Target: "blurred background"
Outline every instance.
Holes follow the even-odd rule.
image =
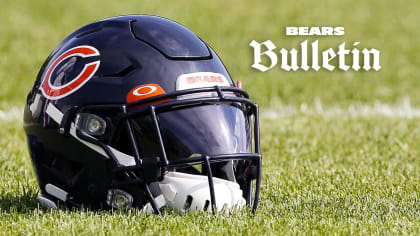
[[[32,86],[41,65],[52,50],[69,34],[81,26],[107,17],[128,14],[149,14],[162,16],[176,21],[186,26],[212,46],[222,59],[234,80],[243,80],[245,89],[249,90],[252,98],[261,104],[263,108],[280,106],[285,104],[300,106],[303,102],[309,106],[316,101],[326,106],[347,106],[351,104],[373,104],[378,101],[389,104],[409,103],[413,106],[420,106],[420,67],[420,44],[418,43],[420,24],[418,17],[420,10],[420,2],[416,0],[397,1],[385,0],[368,1],[362,0],[340,1],[329,0],[263,1],[240,0],[226,1],[138,1],[66,0],[48,1],[0,0],[0,110],[6,110],[16,106],[22,107],[27,93]],[[382,67],[380,71],[352,71],[344,72],[337,69],[332,72],[322,69],[318,72],[312,70],[308,71],[287,72],[280,69],[279,65],[265,73],[252,69],[253,51],[249,44],[253,40],[261,42],[269,39],[280,49],[284,47],[289,50],[294,47],[300,51],[299,44],[305,40],[309,43],[319,39],[320,50],[331,47],[337,50],[339,44],[345,42],[348,47],[356,41],[360,42],[359,49],[368,48],[375,48],[381,51],[380,62]],[[344,26],[345,36],[285,36],[285,26]]]
[[[420,234],[420,158],[419,142],[420,138],[420,43],[420,0],[360,0],[273,0],[189,1],[127,0],[121,1],[87,0],[0,0],[0,234],[69,235],[96,235],[100,234],[123,235],[139,234],[198,235],[237,235],[330,234]],[[241,80],[253,99],[261,104],[261,143],[264,158],[260,208],[255,215],[236,214],[231,217],[210,217],[206,214],[195,214],[184,216],[172,215],[162,218],[144,217],[137,211],[121,212],[45,211],[39,208],[36,198],[39,191],[31,164],[22,125],[22,111],[28,93],[42,64],[50,53],[68,34],[93,21],[124,14],[147,14],[163,16],[183,24],[211,45],[222,59],[234,80]],[[380,50],[381,71],[342,71],[338,69],[332,72],[326,70],[289,72],[282,70],[279,65],[265,73],[252,69],[254,51],[248,44],[253,40],[260,42],[271,40],[280,49],[298,48],[301,42],[319,40],[320,51],[331,47],[336,51],[344,41],[348,47],[359,41],[358,49],[373,48]],[[345,28],[345,36],[285,36],[285,26],[341,26]]]

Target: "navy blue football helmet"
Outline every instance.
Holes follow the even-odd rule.
[[[32,162],[41,191],[38,199],[42,205],[55,209],[59,204],[69,207],[87,207],[93,209],[120,209],[136,207],[146,212],[159,214],[164,206],[184,212],[191,210],[215,211],[228,210],[246,205],[255,211],[259,201],[261,170],[258,109],[257,104],[251,101],[246,91],[235,85],[225,67],[214,51],[201,39],[182,25],[161,17],[142,15],[130,15],[105,19],[83,27],[68,36],[49,56],[43,65],[27,98],[24,115],[24,125]]]

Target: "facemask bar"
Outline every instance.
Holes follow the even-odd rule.
[[[153,122],[160,149],[160,157],[146,159],[155,159],[155,167],[160,168],[162,175],[167,167],[183,164],[200,163],[206,167],[210,192],[212,211],[216,212],[216,204],[213,177],[210,162],[215,161],[240,160],[246,160],[256,165],[256,176],[251,179],[247,179],[248,196],[246,198],[247,205],[255,212],[258,206],[260,193],[262,157],[260,151],[260,144],[259,121],[258,105],[250,100],[246,91],[235,87],[225,87],[213,86],[215,87],[200,88],[178,91],[145,99],[125,105],[116,104],[104,105],[91,105],[76,109],[79,113],[97,110],[116,110],[120,111],[121,119],[129,136],[129,140],[134,156],[136,165],[130,166],[121,166],[114,154],[107,145],[77,129],[76,132],[77,136],[83,140],[87,141],[100,146],[113,161],[116,165],[113,171],[123,173],[130,179],[126,181],[115,183],[115,186],[121,186],[133,184],[140,184],[145,190],[146,195],[155,213],[160,215],[161,213],[152,195],[148,185],[152,181],[148,181],[143,178],[136,175],[135,170],[143,170],[153,167],[144,162],[140,156],[137,144],[129,118],[141,115],[150,115]],[[187,159],[173,160],[168,160],[165,149],[159,123],[158,114],[162,112],[168,111],[176,107],[186,107],[199,105],[201,104],[222,103],[223,102],[238,102],[245,105],[254,117],[254,149],[255,153],[245,153],[205,156],[191,157]],[[204,97],[176,100],[178,96],[200,93],[205,93],[208,92],[216,92],[218,96]],[[252,197],[252,186],[255,178],[255,191],[253,199]],[[237,96],[231,95],[226,97],[223,92],[235,93]],[[160,103],[156,103],[165,98],[166,102]]]

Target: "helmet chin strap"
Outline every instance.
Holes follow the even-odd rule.
[[[165,206],[177,210],[182,213],[189,211],[211,211],[211,203],[210,190],[207,176],[189,174],[178,172],[166,172],[162,181],[152,183],[150,187],[152,194],[156,196],[155,201],[158,208]],[[214,177],[213,177],[216,205],[217,211],[227,211],[243,207],[245,204],[245,200],[242,196],[242,191],[237,183]],[[150,203],[149,203],[144,206],[142,211],[148,214],[154,212]]]

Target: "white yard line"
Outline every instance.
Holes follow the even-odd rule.
[[[339,106],[324,107],[319,99],[316,99],[311,106],[303,102],[300,106],[282,105],[273,105],[269,108],[261,108],[261,117],[264,119],[275,119],[283,117],[288,117],[298,115],[317,115],[329,117],[343,116],[356,117],[378,117],[378,116],[394,118],[405,118],[409,119],[414,118],[420,118],[420,108],[416,107],[412,107],[408,98],[405,98],[402,104],[393,105],[387,104],[377,101],[373,105],[359,104],[352,104],[347,107]]]
[[[414,118],[420,118],[420,108],[411,106],[409,99],[405,99],[403,103],[395,105],[386,104],[378,101],[372,105],[360,104],[352,104],[347,107],[337,106],[324,107],[319,99],[315,99],[312,106],[302,102],[301,106],[283,105],[273,105],[268,108],[261,107],[261,119],[275,119],[285,117],[304,115],[317,115],[329,117],[343,116],[358,117],[376,117],[380,116],[394,118],[405,118],[409,119]],[[23,109],[18,107],[14,107],[4,111],[0,110],[0,121],[4,121],[23,120]]]
[[[4,111],[0,110],[0,121],[8,121],[19,120],[23,120],[23,109],[19,107],[13,107],[8,110]]]

